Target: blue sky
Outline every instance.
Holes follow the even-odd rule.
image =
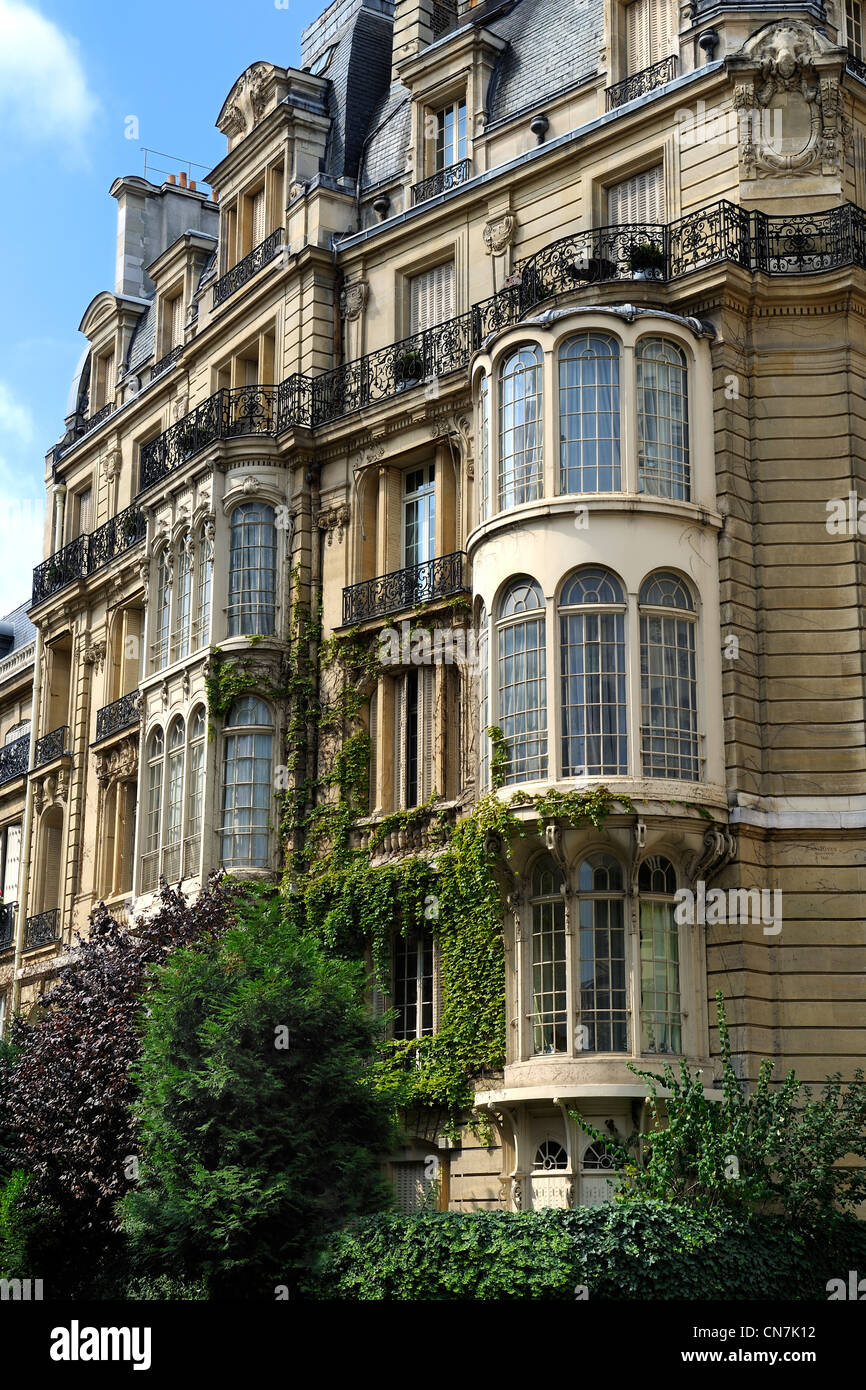
[[[149,0],[145,6],[109,0],[0,0],[0,178],[5,191],[0,237],[0,615],[30,597],[30,569],[41,559],[45,453],[61,434],[70,380],[86,340],[76,331],[84,311],[97,291],[113,288],[116,204],[107,191],[117,175],[144,173],[143,145],[212,167],[225,153],[225,140],[213,124],[235,78],[254,60],[299,65],[301,30],[326,7],[326,0],[209,0]],[[138,118],[138,139],[126,139],[130,115]]]

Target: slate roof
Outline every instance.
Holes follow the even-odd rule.
[[[337,46],[326,73],[330,81],[327,97],[328,109],[332,121],[324,171],[336,177],[356,178],[359,159],[366,131],[376,126],[371,117],[390,79],[392,20],[386,15],[362,7],[357,9],[341,32],[333,41]]]
[[[153,301],[139,319],[134,330],[129,346],[127,356],[127,370],[132,373],[149,360],[154,352],[156,315]]]
[[[36,636],[36,629],[27,616],[27,609],[30,603],[29,599],[3,617],[2,622],[10,626],[13,630],[14,638],[12,646],[5,655],[29,644]]]

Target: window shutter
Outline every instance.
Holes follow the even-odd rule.
[[[418,751],[419,773],[419,803],[426,802],[432,794],[435,772],[435,686],[436,668],[431,666],[419,667],[419,728],[418,732],[419,746]]]
[[[170,303],[170,336],[169,349],[179,346],[183,340],[183,297],[180,293],[172,299]]]
[[[405,731],[406,685],[405,676],[395,681],[394,708],[393,803],[394,809],[403,809],[404,797]]]
[[[84,490],[79,494],[78,509],[78,532],[80,536],[86,534],[91,530],[92,510],[92,490],[89,488]]]
[[[378,688],[371,693],[369,705],[369,737],[370,741],[369,764],[369,786],[368,791],[369,809],[371,813],[377,805],[377,782],[376,773],[377,751],[378,699]]]
[[[45,839],[45,876],[43,882],[42,910],[49,911],[59,906],[59,893],[62,840],[62,827],[58,825],[48,827]]]
[[[664,199],[663,166],[659,164],[631,178],[609,187],[607,194],[607,219],[609,225],[621,225],[635,223],[659,223],[664,221]]]
[[[626,54],[629,75],[640,72],[658,62],[673,51],[672,0],[633,0],[626,10]]]
[[[254,196],[252,200],[252,249],[258,246],[265,238],[267,234],[265,228],[265,190],[263,186]]]
[[[6,831],[6,859],[3,886],[3,899],[7,904],[17,900],[21,845],[22,827],[19,823],[8,827]]]
[[[647,0],[633,0],[626,12],[627,46],[627,59],[628,75],[639,72],[649,65],[647,23]]]
[[[454,316],[454,262],[448,262],[410,278],[410,333],[414,334],[439,325]]]
[[[425,1164],[421,1162],[401,1162],[393,1164],[393,1177],[397,1209],[409,1214],[419,1210],[424,1200],[428,1185],[425,1179]]]

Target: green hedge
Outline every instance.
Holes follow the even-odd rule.
[[[389,1214],[364,1219],[330,1240],[315,1279],[305,1286],[307,1299],[380,1300],[523,1299],[574,1300],[577,1286],[585,1286],[590,1300],[827,1299],[826,1282],[856,1268],[866,1275],[866,1224],[846,1217],[816,1232],[795,1229],[782,1216],[747,1217],[726,1211],[707,1212],[646,1201],[630,1204],[532,1213],[432,1213],[406,1217]]]

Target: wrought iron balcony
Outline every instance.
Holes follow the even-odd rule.
[[[61,726],[51,731],[35,742],[34,749],[33,768],[37,768],[53,761],[58,758],[69,754],[69,726]]]
[[[671,55],[609,87],[605,90],[606,110],[610,111],[618,108],[665,85],[676,77],[678,69],[678,60],[676,55]]]
[[[465,591],[469,587],[464,574],[465,552],[458,551],[415,566],[404,568],[343,589],[343,625],[355,624],[375,617],[382,616]]]
[[[107,403],[95,414],[84,420],[81,425],[79,431],[80,438],[84,436],[101,425],[113,412],[113,404]]]
[[[275,258],[280,249],[283,236],[283,228],[278,228],[216,282],[213,287],[213,309],[217,307],[252,278],[261,269]]]
[[[469,179],[470,173],[470,159],[465,159],[438,171],[429,177],[416,183],[412,189],[412,196],[413,204],[418,204],[461,185]]]
[[[126,729],[133,727],[140,722],[140,694],[136,689],[97,711],[96,724],[96,736],[94,741],[98,742]]]
[[[0,952],[7,950],[14,944],[15,920],[18,903],[0,903]]]
[[[24,932],[24,950],[34,950],[52,944],[60,939],[60,911],[58,907],[29,917],[26,922]]]
[[[0,748],[0,785],[26,774],[29,766],[30,734],[28,733],[1,747]]]
[[[132,505],[117,514],[92,533],[79,537],[36,567],[33,572],[32,603],[36,604],[71,583],[95,572],[145,537],[146,525],[144,515],[137,506]]]
[[[866,63],[849,52],[846,61],[846,69],[862,82],[866,83]]]
[[[169,369],[180,356],[184,349],[184,344],[178,344],[172,348],[151,367],[150,372],[150,380],[152,381]]]
[[[139,488],[143,491],[183,464],[191,457],[218,439],[247,435],[272,435],[276,433],[276,413],[278,388],[271,385],[251,385],[237,388],[221,388],[161,434],[141,447]]]

